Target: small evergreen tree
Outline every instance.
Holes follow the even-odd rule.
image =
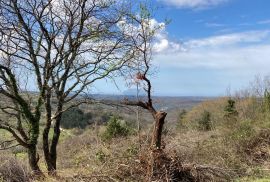
[[[227,104],[224,109],[225,112],[224,117],[227,119],[236,119],[236,118],[238,115],[238,113],[235,106],[235,102],[234,100],[230,98],[229,100],[228,98]]]
[[[113,138],[119,137],[126,136],[131,132],[131,128],[127,126],[125,122],[120,118],[116,116],[112,116],[107,124],[106,129],[102,136],[103,139],[108,140],[112,139]]]
[[[210,131],[212,129],[211,114],[209,111],[205,111],[202,113],[202,117],[198,120],[199,128],[201,130],[206,131]]]

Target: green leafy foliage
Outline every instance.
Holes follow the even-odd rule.
[[[82,129],[89,125],[92,118],[92,114],[90,113],[85,113],[80,109],[76,107],[77,108],[72,108],[64,112],[62,118],[61,123],[61,127],[67,129],[76,128],[80,128]]]

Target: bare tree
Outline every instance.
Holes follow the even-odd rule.
[[[134,46],[135,44],[136,55],[130,65],[128,72],[131,78],[137,82],[141,83],[146,94],[146,97],[140,98],[135,101],[133,100],[125,99],[122,102],[122,104],[133,106],[138,106],[150,112],[154,120],[154,127],[152,132],[152,136],[149,157],[149,161],[147,171],[147,181],[152,181],[155,175],[155,171],[161,170],[161,165],[157,162],[159,156],[162,156],[162,150],[165,146],[162,145],[162,133],[167,113],[163,111],[157,111],[153,104],[152,97],[152,84],[150,78],[151,72],[151,68],[153,68],[152,61],[153,44],[155,41],[155,37],[158,32],[165,26],[165,23],[158,23],[154,21],[147,5],[140,4],[140,14],[135,16],[131,16],[130,22],[132,23],[131,29],[136,31],[132,32],[133,42]]]
[[[38,141],[42,110],[45,105],[46,120],[43,132],[43,151],[49,173],[54,173],[56,169],[57,151],[57,146],[60,134],[60,125],[63,112],[68,109],[84,102],[82,99],[73,101],[74,99],[88,91],[89,87],[94,81],[110,76],[114,72],[125,66],[128,61],[134,56],[134,51],[132,42],[129,36],[123,31],[123,27],[120,28],[118,23],[125,19],[123,16],[127,15],[126,10],[127,7],[121,3],[111,0],[33,0],[27,1],[19,0],[0,0],[0,35],[2,39],[0,46],[1,61],[0,64],[0,82],[1,86],[0,93],[14,104],[11,109],[17,114],[17,124],[11,127],[8,122],[1,122],[1,128],[10,132],[19,144],[24,146],[29,149],[29,159],[32,170],[39,171],[36,147]],[[38,93],[34,95],[23,92],[32,89]],[[53,136],[51,141],[49,141],[49,134],[51,126],[53,129]],[[28,127],[24,127],[19,116],[27,123]],[[27,80],[32,83],[24,83],[19,80]],[[52,99],[56,103],[55,108],[52,104]],[[28,73],[23,75],[18,74],[21,72]],[[2,107],[2,111],[5,112],[6,107]],[[5,113],[11,115],[16,115],[13,113]]]
[[[132,39],[135,46],[136,51],[136,55],[133,61],[129,66],[129,75],[138,82],[141,82],[146,93],[146,100],[140,99],[138,101],[134,101],[126,99],[121,103],[132,106],[138,106],[149,111],[153,117],[155,121],[154,126],[151,145],[152,145],[153,149],[161,149],[162,136],[162,132],[165,120],[167,113],[162,111],[157,111],[154,106],[152,100],[152,86],[151,81],[149,78],[152,65],[151,63],[152,59],[153,43],[155,41],[155,37],[156,33],[162,29],[166,25],[162,23],[161,24],[155,23],[147,6],[140,4],[140,14],[135,16],[131,16],[128,22],[130,25],[130,29]]]

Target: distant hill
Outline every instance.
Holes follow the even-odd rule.
[[[211,100],[216,98],[212,97],[208,97],[190,96],[173,97],[165,96],[153,96],[153,102],[156,108],[160,110],[182,109],[189,109],[196,105],[197,104],[206,100]],[[125,98],[129,99],[130,100],[136,100],[137,98],[133,94],[131,95],[119,95],[99,94],[93,94],[95,95],[91,95],[94,99],[99,100],[110,101],[115,102],[115,101],[119,102]],[[140,100],[141,98],[143,100],[145,96],[140,96]]]

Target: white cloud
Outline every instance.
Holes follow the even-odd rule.
[[[236,75],[240,73],[253,76],[258,73],[266,74],[269,73],[270,61],[269,62],[270,41],[264,41],[270,39],[270,33],[269,29],[264,31],[252,31],[232,34],[228,34],[200,39],[189,40],[189,41],[183,43],[181,50],[183,50],[183,46],[187,51],[177,51],[172,54],[166,54],[166,52],[161,53],[156,55],[154,61],[156,65],[160,67],[173,68],[204,68],[216,70],[224,70],[231,71]]]
[[[270,36],[270,30],[265,30],[263,31],[250,31],[238,33],[227,34],[216,36],[209,37],[200,39],[190,40],[184,43],[184,47],[186,47],[189,49],[200,47],[209,47],[226,46],[244,43],[255,43],[263,41],[265,38]]]
[[[259,43],[265,40],[269,37],[270,39],[270,30],[254,31],[249,31],[237,33],[225,34],[198,39],[192,39],[182,43],[175,41],[171,41],[165,29],[161,30],[163,31],[158,32],[156,36],[156,40],[153,46],[154,50],[154,53],[159,54],[163,54],[165,55],[174,53],[183,52],[193,51],[193,49],[197,49],[201,48],[204,49],[209,48],[213,50],[216,49],[232,46],[236,46],[239,44],[250,44]]]
[[[169,42],[165,37],[164,39],[160,39],[158,42],[154,43],[153,47],[155,52],[161,52],[165,50],[169,47]]]
[[[180,43],[169,40],[168,36],[164,35],[164,37],[162,37],[158,36],[156,39],[154,44],[153,45],[153,52],[156,54],[168,54],[177,52],[181,51],[185,51],[184,47]]]
[[[254,71],[259,71],[267,72],[270,65],[269,56],[270,45],[265,45],[257,45],[245,47],[237,47],[222,49],[223,48],[207,49],[202,49],[202,48],[190,50],[191,51],[177,53],[168,55],[157,55],[155,58],[155,64],[161,67],[186,68],[196,68],[194,67],[203,68],[208,68],[220,70],[235,70],[239,72],[244,71],[248,72],[253,70]]]
[[[158,20],[152,19],[150,23],[151,25],[151,27],[156,27],[158,26],[162,28],[157,32],[156,31],[155,40],[153,45],[153,49],[154,53],[159,53],[157,54],[165,53],[169,53],[174,52],[181,51],[182,47],[180,44],[181,43],[175,42],[170,40],[168,34],[166,30],[165,23],[161,22],[156,21]]]
[[[210,7],[218,5],[223,3],[229,0],[158,0],[166,4],[171,6],[175,6],[179,8],[193,8],[197,9]]]
[[[231,46],[240,46],[244,44],[251,44],[260,43],[270,38],[270,30],[247,31],[245,32],[225,34],[198,39],[192,39],[182,43],[170,39],[168,33],[167,33],[165,28],[162,28],[158,33],[157,31],[155,43],[154,42],[153,47],[154,53],[159,54],[170,54],[180,52],[192,51],[193,49],[200,48],[208,48],[215,49],[227,47]],[[152,21],[153,25],[159,24],[163,24],[161,23],[160,23],[155,20]]]

